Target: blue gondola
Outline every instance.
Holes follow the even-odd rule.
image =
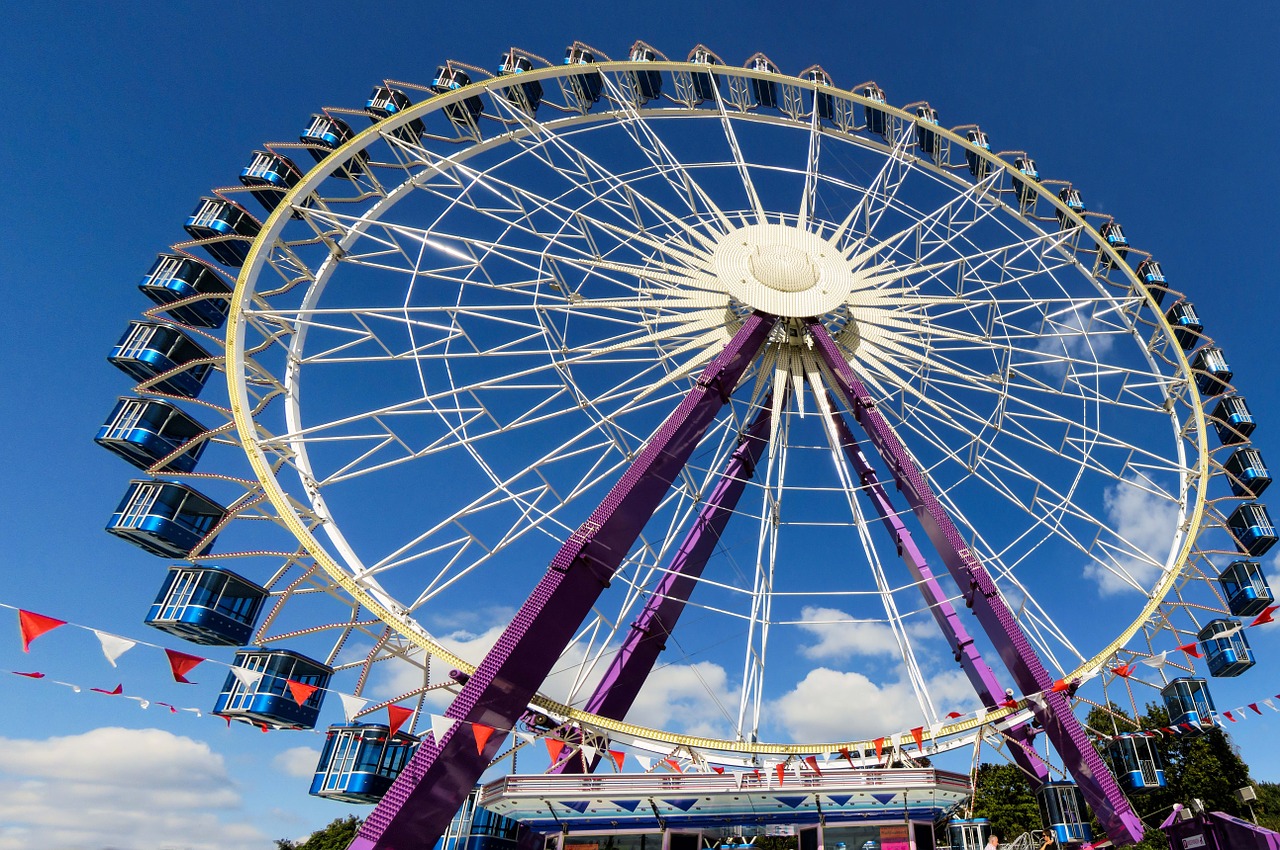
[[[1160,691],[1172,726],[1185,723],[1194,725],[1205,724],[1213,725],[1216,710],[1205,679],[1196,677],[1183,677],[1172,680]]]
[[[1021,176],[1013,178],[1013,184],[1019,203],[1023,205],[1030,204],[1037,196],[1032,184],[1040,183],[1040,176],[1035,161],[1028,156],[1020,156],[1015,158],[1014,165]]]
[[[1160,306],[1168,289],[1166,279],[1158,262],[1151,258],[1146,258],[1140,262],[1135,270],[1136,274],[1151,294],[1157,306]]]
[[[474,128],[478,117],[483,111],[483,104],[478,94],[444,106],[444,114],[457,126],[470,129]],[[460,89],[471,84],[471,78],[466,72],[447,63],[437,68],[431,87],[433,91],[441,94]]]
[[[778,107],[777,85],[774,81],[752,78],[750,82],[751,93],[758,106],[762,108],[774,109]],[[779,68],[762,53],[758,52],[749,58],[744,66],[750,70],[773,74],[779,73]]]
[[[1072,187],[1064,187],[1059,191],[1058,196],[1069,212],[1081,215],[1086,211],[1080,191]],[[1067,228],[1071,223],[1068,212],[1058,208],[1057,213],[1057,219],[1061,228]]]
[[[1140,735],[1127,735],[1114,738],[1107,744],[1106,751],[1117,779],[1124,790],[1135,791],[1166,787],[1167,783],[1161,759],[1150,738]]]
[[[1174,335],[1179,345],[1184,351],[1189,350],[1196,345],[1199,340],[1204,327],[1199,318],[1192,303],[1181,299],[1171,307],[1165,314],[1166,319],[1172,327]]]
[[[374,124],[398,114],[413,105],[411,99],[404,92],[385,85],[374,86],[365,106],[365,110]],[[409,144],[418,144],[424,130],[422,121],[416,118],[390,132],[391,136]]]
[[[1274,602],[1274,596],[1269,587],[1259,562],[1250,560],[1237,560],[1219,574],[1218,581],[1232,614],[1241,617],[1257,615]]]
[[[212,368],[211,363],[196,361],[208,360],[209,354],[176,327],[169,324],[136,320],[129,323],[128,329],[108,356],[110,362],[140,382],[145,382],[176,368],[194,364],[152,385],[148,389],[157,393],[193,398],[199,394]]]
[[[711,101],[716,99],[716,90],[720,79],[716,74],[695,72],[691,76],[692,85],[695,98],[699,101]],[[710,66],[723,65],[723,60],[716,54],[704,45],[698,44],[689,53],[687,61]]]
[[[1197,386],[1203,395],[1212,396],[1221,394],[1229,389],[1233,374],[1221,349],[1210,344],[1198,350],[1192,361],[1192,368],[1196,375]]]
[[[240,646],[248,642],[267,593],[265,589],[233,572],[216,567],[175,566],[170,567],[164,583],[145,620],[146,624],[199,645]]]
[[[1234,451],[1223,466],[1229,474],[1230,484],[1233,494],[1237,496],[1246,496],[1257,498],[1270,484],[1272,479],[1259,451],[1254,448],[1244,447]]]
[[[444,834],[436,841],[431,850],[515,850],[532,846],[542,847],[542,839],[530,833],[515,820],[495,813],[478,805],[482,789],[477,787],[468,796],[454,816]]]
[[[886,111],[869,106],[864,106],[864,115],[868,131],[879,135],[883,137],[887,135],[888,129],[888,115]],[[878,85],[873,82],[862,87],[861,93],[867,100],[882,104],[887,103],[885,93]]]
[[[991,825],[989,819],[980,817],[973,818],[952,818],[947,825],[947,833],[951,850],[984,850],[991,834]]]
[[[1256,421],[1249,409],[1244,397],[1239,395],[1229,395],[1219,401],[1210,415],[1221,443],[1225,445],[1232,445],[1246,442],[1256,427]]]
[[[1230,619],[1217,619],[1207,623],[1197,634],[1210,674],[1215,677],[1234,677],[1240,675],[1255,665],[1254,657],[1243,629],[1241,621]]]
[[[1234,536],[1241,551],[1255,557],[1262,555],[1272,547],[1277,540],[1276,532],[1273,526],[1266,508],[1262,503],[1249,502],[1238,506],[1228,519],[1228,528]]]
[[[660,72],[653,70],[641,70],[639,71],[628,71],[627,75],[639,104],[643,104],[660,96],[662,86],[662,78]],[[636,41],[629,53],[629,60],[633,62],[653,62],[659,58],[657,51],[642,41]]]
[[[818,65],[813,65],[801,72],[801,77],[815,84],[817,88],[814,95],[814,102],[820,119],[834,121],[834,95],[820,90],[824,88],[832,88],[834,84],[829,74]]]
[[[1123,259],[1127,257],[1130,248],[1130,244],[1119,223],[1113,220],[1109,220],[1102,225],[1099,231],[1100,235],[1106,243],[1110,247]],[[1112,264],[1107,255],[1099,249],[1099,255],[1105,268],[1111,268]]]
[[[976,151],[966,149],[966,161],[971,175],[976,179],[983,179],[989,173],[989,162]],[[982,151],[990,152],[991,148],[987,135],[980,128],[974,128],[967,131],[966,138],[970,143]]]
[[[233,671],[229,673],[215,705],[214,713],[220,716],[277,726],[309,729],[314,727],[333,670],[329,667],[290,650],[245,648],[235,653],[234,666],[251,674],[262,673],[262,677],[252,684],[246,684]],[[289,682],[317,688],[301,705],[296,701]]]
[[[387,725],[354,723],[330,726],[309,792],[315,796],[350,803],[378,803],[411,756],[418,742],[417,737],[401,732],[391,735]]]
[[[229,310],[229,299],[232,286],[210,266],[196,259],[169,253],[161,253],[139,284],[139,289],[157,305],[165,306],[178,301],[199,296],[208,296],[200,300],[166,310],[167,314],[178,322],[197,327],[216,329],[223,325]]]
[[[268,213],[274,211],[289,190],[293,188],[302,178],[302,173],[289,158],[273,152],[256,150],[250,164],[243,169],[240,175],[241,183],[246,186]]]
[[[544,92],[542,84],[538,81],[530,81],[506,88],[502,90],[505,97],[527,114],[531,116],[535,115],[543,97]],[[498,70],[498,76],[519,75],[534,69],[531,59],[513,47],[501,58]]]
[[[221,239],[202,246],[215,261],[231,267],[240,267],[248,256],[250,242],[257,236],[261,229],[260,223],[241,205],[221,198],[203,197],[184,225],[184,229],[194,240]]]
[[[1044,784],[1037,790],[1036,795],[1044,827],[1054,838],[1058,845],[1076,844],[1091,841],[1092,835],[1088,811],[1078,787],[1072,782],[1052,781]]]
[[[939,124],[938,111],[925,103],[917,107],[916,112],[917,118],[916,127],[918,144],[922,152],[932,158],[936,155],[938,135],[932,128]]]
[[[148,470],[162,459],[185,445],[187,449],[158,471],[183,473],[190,472],[195,468],[207,444],[204,440],[194,441],[207,429],[183,411],[165,400],[121,397],[95,438],[95,442],[119,455],[141,470]]]
[[[299,138],[316,161],[321,162],[335,150],[354,137],[354,133],[349,125],[340,118],[323,113],[313,113]],[[343,177],[353,178],[363,172],[364,168],[368,161],[368,153],[361,149],[354,157],[348,160],[338,172]]]
[[[193,489],[184,485],[160,480],[133,480],[107,526],[106,530],[160,557],[182,559],[206,553],[213,542],[213,538],[205,539],[227,514],[224,508]]]
[[[600,72],[593,70],[585,70],[568,76],[570,88],[582,112],[588,111],[601,97],[603,82]],[[567,48],[564,61],[564,65],[592,65],[596,61],[594,53],[579,42],[575,43]]]

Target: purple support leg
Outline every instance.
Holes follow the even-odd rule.
[[[832,407],[830,416],[843,450],[858,476],[882,522],[895,542],[898,552],[920,589],[939,627],[951,646],[954,655],[986,708],[996,708],[1003,700],[1003,690],[990,667],[981,656],[974,642],[931,570],[908,529],[894,509],[887,492],[840,414]],[[1014,759],[1029,776],[1037,788],[1048,780],[1047,767],[1031,747],[1032,734],[1024,723],[1007,732],[1016,744],[1011,750]]]
[[[915,514],[1023,694],[1043,693],[1044,707],[1033,706],[1034,713],[1081,790],[1087,802],[1114,843],[1123,844],[1140,842],[1145,828],[1078,721],[1065,694],[1051,692],[1052,680],[982,563],[964,541],[922,473],[918,469],[823,325],[812,319],[808,329],[820,358],[825,362],[836,385],[909,502]]]
[[[428,736],[356,834],[351,850],[420,850],[436,841],[498,750],[609,581],[674,480],[755,357],[777,319],[753,313],[721,352],[706,368],[691,391],[655,433],[587,521],[569,537],[530,596],[446,712],[447,717],[460,721],[438,741]],[[497,730],[480,753],[469,724],[482,723]]]
[[[667,571],[635,621],[621,647],[586,705],[586,711],[620,720],[625,717],[662,651],[729,519],[767,444],[772,418],[770,399],[766,398],[753,422],[743,432],[718,481],[671,561]],[[572,773],[595,770],[599,755],[587,766],[581,758],[566,759],[555,772]]]

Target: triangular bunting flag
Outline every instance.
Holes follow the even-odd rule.
[[[1224,711],[1223,714],[1226,718],[1233,722],[1237,722],[1235,718],[1230,711]]]
[[[105,657],[112,666],[116,666],[117,659],[130,649],[136,646],[136,642],[110,633],[94,630],[95,634],[99,640]]]
[[[1175,648],[1193,657],[1198,658],[1202,658],[1196,642],[1193,641]]]
[[[678,773],[682,773],[683,771],[676,759],[667,758],[663,760],[674,772]]]
[[[543,739],[547,748],[552,765],[557,764],[566,745],[564,741],[552,737],[548,737]]]
[[[1263,700],[1263,704],[1264,704],[1268,707],[1274,711],[1280,711],[1280,710],[1273,701],[1272,699],[1268,698]]]
[[[443,739],[454,727],[457,721],[452,718],[439,715],[432,714],[429,715],[431,731],[437,746],[441,745]]]
[[[178,683],[193,684],[184,676],[206,659],[201,657],[165,648],[165,652],[168,659],[173,677]]]
[[[29,644],[40,636],[60,626],[65,625],[65,621],[23,610],[19,610],[19,621],[23,652],[29,652]]]
[[[616,751],[610,750],[609,754],[616,765],[618,773],[622,771],[625,757],[625,752],[621,751]]]
[[[743,786],[744,776],[743,772],[734,772],[733,775],[736,789],[741,790]]]
[[[924,737],[924,726],[916,727],[910,730],[913,737],[917,745],[917,749],[921,751],[923,750]]]
[[[518,739],[527,744],[533,744],[536,740],[536,736],[530,733],[519,730],[514,730],[514,734]]]
[[[259,683],[264,676],[264,672],[251,670],[243,667],[234,666],[229,669],[233,675],[243,686],[246,691],[255,692]]]
[[[652,769],[653,759],[650,757],[633,754],[633,757],[641,767],[643,771],[647,773]]]
[[[286,685],[291,695],[297,705],[302,706],[309,700],[314,693],[320,689],[318,685],[309,684],[289,679],[286,679]]]
[[[387,708],[389,723],[389,735],[394,736],[413,715],[413,710],[399,705],[389,704]],[[445,718],[440,719],[450,720],[447,728],[451,729],[455,721]],[[439,746],[443,732],[436,739],[437,746]],[[435,718],[433,715],[432,720],[433,732],[435,729]]]
[[[1063,679],[1058,679],[1052,684],[1051,691],[1054,693],[1060,693],[1068,691],[1070,685]]]
[[[946,715],[947,719],[957,719],[962,717],[963,715],[962,713],[953,711]]]
[[[901,752],[901,740],[902,736],[901,733],[893,733],[890,739],[893,751]]]
[[[848,762],[851,768],[854,766],[851,756],[851,753],[848,747],[841,747],[840,752],[841,756],[845,758]]]
[[[592,764],[596,760],[598,753],[598,748],[587,744],[582,744],[580,748],[585,765],[589,769]]]
[[[720,766],[714,766],[714,765],[710,768],[716,773],[722,775],[725,773],[725,768]]]
[[[1249,625],[1252,627],[1267,624],[1274,622],[1274,614],[1280,607],[1280,606],[1269,606],[1260,613]]]
[[[805,757],[804,761],[817,775],[821,776],[822,772],[818,765],[816,756],[810,756]]]
[[[47,675],[42,672],[30,672],[10,671],[17,675],[34,679],[39,679],[43,678]]]
[[[348,723],[353,722],[356,716],[362,711],[369,701],[360,697],[354,695],[338,692],[338,695],[342,705],[345,719]]]
[[[90,691],[108,695],[122,695],[123,691],[122,683],[116,686],[113,690],[107,690],[99,688],[91,688]]]
[[[784,784],[785,770],[785,763],[779,763],[775,765],[775,769],[778,780],[780,786]]]
[[[874,743],[877,761],[881,759],[883,747],[885,740],[882,736],[875,739]]]
[[[472,728],[476,743],[478,754],[483,755],[485,747],[494,731],[494,727],[479,723],[472,722]]]
[[[1243,707],[1238,707],[1235,709],[1235,713],[1241,721],[1247,719],[1247,713]]]
[[[1134,671],[1134,665],[1132,664],[1121,665],[1112,669],[1112,672],[1118,676],[1126,679],[1130,677]]]
[[[1047,706],[1047,697],[1042,693],[1035,693],[1027,695],[1027,702],[1037,709],[1044,710]]]
[[[1167,661],[1167,651],[1166,651],[1142,660],[1141,663],[1147,666],[1161,670]]]
[[[801,762],[797,761],[791,763],[792,772],[797,780],[802,780],[803,778],[801,771]]]
[[[1257,703],[1251,703],[1247,706],[1260,716],[1262,713]]]

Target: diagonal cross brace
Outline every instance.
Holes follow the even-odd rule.
[[[440,738],[427,737],[358,831],[350,850],[420,850],[441,836],[597,600],[695,448],[766,341],[777,318],[753,313],[703,372],[693,388],[656,431],[587,521],[570,535],[527,600],[445,713],[458,722]],[[482,749],[477,747],[471,723],[482,723],[496,730]]]
[[[919,588],[940,629],[948,641],[955,657],[986,708],[996,708],[1002,701],[1003,691],[991,668],[981,656],[973,640],[932,572],[909,530],[895,510],[883,485],[842,417],[832,404],[828,404],[828,414],[843,450],[886,529],[895,542],[898,552]],[[1037,788],[1048,780],[1047,768],[1031,746],[1033,736],[1025,723],[1006,732],[1015,741],[1011,751],[1015,760]]]
[[[767,444],[772,421],[771,398],[766,398],[753,422],[740,434],[738,445],[727,460],[720,477],[672,559],[664,576],[634,622],[625,640],[585,707],[588,712],[617,719],[625,717],[665,646],[709,558],[713,552]],[[599,758],[599,754],[586,766],[581,758],[569,758],[555,768],[557,773],[574,773],[594,770]]]
[[[1145,828],[1074,714],[1066,694],[1051,691],[1053,681],[981,561],[966,544],[924,476],[916,466],[839,349],[831,335],[818,320],[808,320],[808,333],[820,358],[825,364],[837,387],[893,477],[1022,693],[1043,695],[1043,704],[1032,703],[1032,710],[1109,837],[1117,844],[1141,842]]]

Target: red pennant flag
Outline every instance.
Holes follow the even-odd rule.
[[[389,735],[394,736],[403,726],[413,714],[413,710],[402,706],[394,705],[388,705],[387,708],[389,720]]]
[[[851,768],[854,766],[852,760],[850,750],[846,747],[840,747],[840,755],[845,758],[848,762]]]
[[[916,727],[911,730],[911,733],[917,745],[918,750],[923,751],[923,727]]]
[[[1247,706],[1260,716],[1262,713],[1256,703],[1251,703]]]
[[[1280,610],[1280,606],[1268,606],[1248,625],[1253,626],[1258,626],[1274,622],[1274,613],[1278,610]]]
[[[19,623],[24,653],[29,651],[29,644],[43,634],[65,624],[65,621],[23,610],[19,610]]]
[[[1230,711],[1223,711],[1223,715],[1233,722],[1237,722],[1236,718],[1232,714]]]
[[[1011,697],[1001,702],[1002,707],[1011,708],[1015,708],[1018,706],[1018,702],[1015,698]]]
[[[878,737],[880,738],[876,738],[874,742],[877,760],[881,759],[882,750],[885,739],[882,737]]]
[[[109,691],[104,689],[96,688],[91,688],[90,691],[108,695],[121,695],[123,692],[122,687],[122,683],[119,683],[114,689]]]
[[[300,706],[304,705],[307,701],[320,687],[316,685],[307,684],[293,680],[287,679],[286,684],[294,701]]]
[[[1196,658],[1202,658],[1197,645],[1195,641],[1176,647],[1178,649]]]
[[[618,771],[622,771],[625,757],[625,753],[621,751],[609,751],[610,755],[616,763]]]
[[[171,713],[177,713],[177,708],[170,704],[163,702],[157,702],[154,704],[165,707],[169,709]]]
[[[1112,669],[1112,672],[1121,677],[1126,679],[1131,676],[1135,669],[1133,664],[1119,666]]]
[[[963,716],[962,713],[953,711],[947,714],[947,719],[957,719]]]
[[[784,784],[785,770],[785,764],[779,762],[775,767],[778,780],[780,786]]]
[[[551,761],[553,765],[558,763],[561,754],[565,746],[565,742],[555,738],[548,737],[544,739]]]
[[[27,672],[11,671],[16,675],[36,679],[44,678],[46,674],[42,672]]]
[[[673,771],[678,773],[682,773],[682,771],[677,760],[668,758],[663,760]]]
[[[712,770],[719,774],[725,774],[725,768],[718,766],[712,766]]]
[[[816,756],[809,756],[805,757],[804,761],[814,772],[820,776],[822,775],[821,769],[819,768]]]
[[[472,727],[476,742],[477,749],[479,754],[483,755],[485,746],[492,735],[494,731],[494,727],[478,723],[472,723]]]
[[[180,652],[165,648],[165,652],[168,658],[173,676],[176,682],[187,684],[194,684],[184,677],[187,674],[205,659],[201,657]]]
[[[259,725],[262,733],[267,734],[269,730],[268,726],[264,723],[260,723]]]
[[[1055,693],[1061,693],[1069,690],[1070,686],[1064,679],[1057,679],[1052,686],[1051,691]]]
[[[231,719],[230,716],[228,716],[224,715],[223,718],[226,723],[226,727],[229,729],[231,723]]]

